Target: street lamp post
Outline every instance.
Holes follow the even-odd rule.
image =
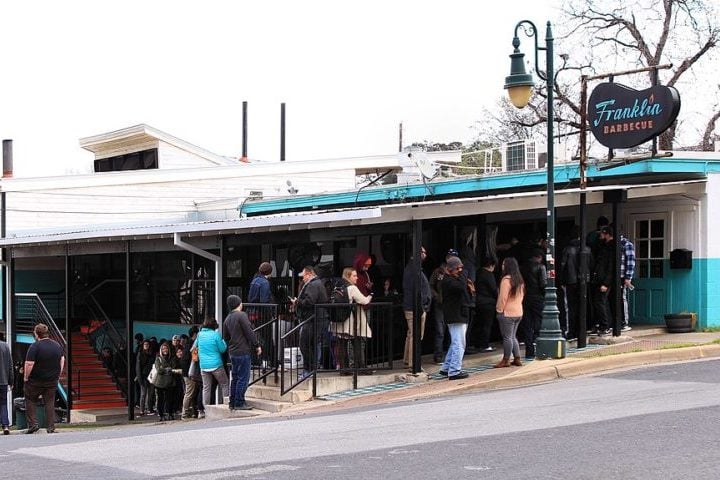
[[[541,329],[537,341],[536,356],[541,359],[565,357],[567,343],[562,334],[560,326],[555,283],[555,219],[554,196],[554,120],[553,91],[554,78],[553,59],[553,40],[551,23],[547,22],[545,47],[538,46],[538,32],[535,24],[527,19],[516,24],[513,42],[514,51],[511,55],[511,71],[505,82],[511,103],[518,108],[524,108],[530,100],[534,83],[532,75],[525,72],[524,55],[519,49],[520,43],[518,32],[522,27],[527,36],[535,38],[535,70],[539,77],[547,82],[547,237],[547,250],[546,254],[547,278]],[[546,70],[544,74],[538,67],[538,57],[541,50],[546,51]]]

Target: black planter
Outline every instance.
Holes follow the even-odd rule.
[[[686,333],[694,331],[694,315],[691,313],[676,313],[674,314],[668,314],[664,315],[666,325],[668,333]]]

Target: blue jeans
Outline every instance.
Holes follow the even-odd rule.
[[[251,367],[251,357],[249,353],[244,355],[230,356],[232,368],[230,385],[229,404],[232,407],[240,407],[245,405],[245,395],[249,382]]]
[[[0,424],[4,427],[8,427],[10,424],[8,413],[7,403],[8,385],[0,385]]]
[[[449,376],[453,376],[459,374],[462,370],[462,362],[466,345],[466,334],[468,325],[465,323],[449,323],[447,325],[451,339],[450,345],[441,370],[447,371]]]

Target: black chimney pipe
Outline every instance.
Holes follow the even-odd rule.
[[[247,101],[243,101],[242,104],[242,155],[240,161],[246,163],[248,162],[247,153]]]
[[[8,139],[4,139],[2,142],[3,166],[3,178],[11,178],[13,174],[13,149],[12,140]],[[6,238],[6,193],[3,187],[0,196],[0,238]],[[5,260],[4,252],[6,250],[2,249],[2,260]]]
[[[280,161],[285,161],[285,104],[284,101],[281,105],[281,133],[280,154]]]

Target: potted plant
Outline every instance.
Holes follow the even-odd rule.
[[[686,333],[695,331],[695,328],[697,317],[696,313],[692,312],[682,312],[680,313],[665,314],[664,317],[668,333]]]

